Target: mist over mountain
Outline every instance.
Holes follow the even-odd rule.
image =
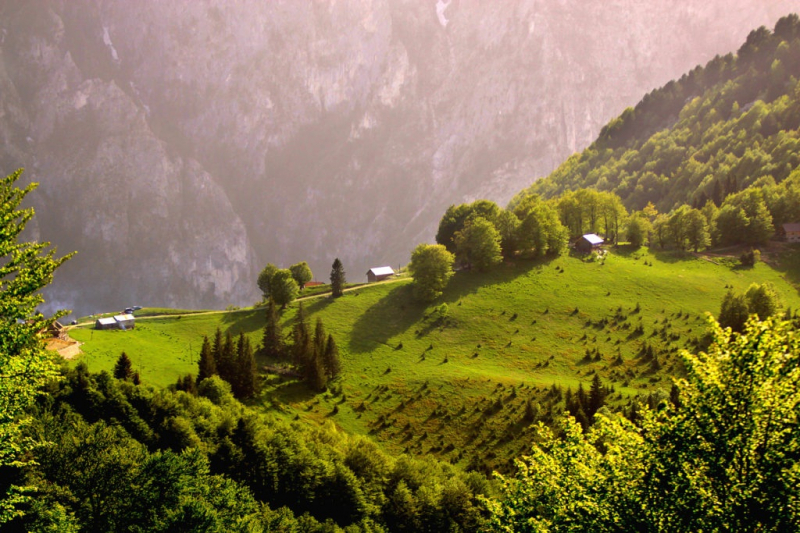
[[[749,31],[762,24],[770,25],[793,8],[791,1],[733,0],[638,1],[510,0],[501,2],[393,0],[355,1],[207,1],[4,0],[0,4],[0,172],[26,167],[25,178],[42,184],[33,197],[39,237],[80,253],[62,268],[47,296],[51,304],[83,313],[134,304],[209,307],[250,303],[258,297],[254,278],[267,261],[286,266],[307,259],[319,279],[326,280],[334,257],[342,258],[351,281],[360,281],[369,266],[405,263],[414,244],[431,240],[446,205],[484,196],[501,203],[595,139],[603,125],[650,90],[719,54],[737,49]]]

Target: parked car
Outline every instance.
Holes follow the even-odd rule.
[[[124,314],[132,314],[134,311],[134,309],[130,307],[124,309]]]
[[[132,307],[133,311],[137,311],[143,308],[140,306],[136,306],[136,305]]]

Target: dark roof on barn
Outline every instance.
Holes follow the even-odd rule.
[[[783,226],[784,231],[788,233],[791,232],[800,232],[800,223],[784,223]]]

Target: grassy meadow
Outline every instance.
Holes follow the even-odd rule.
[[[672,376],[683,372],[677,351],[700,340],[706,329],[706,311],[716,314],[728,286],[744,292],[752,282],[772,282],[792,309],[800,307],[797,285],[800,254],[794,249],[752,268],[741,268],[733,259],[613,248],[604,258],[565,255],[551,260],[514,262],[487,273],[457,272],[442,297],[429,306],[414,301],[409,280],[360,287],[335,300],[325,296],[303,302],[312,327],[318,316],[337,340],[343,359],[344,375],[323,394],[313,394],[299,381],[267,374],[259,404],[284,416],[319,422],[331,420],[349,432],[369,435],[390,451],[433,454],[478,469],[500,469],[529,446],[530,426],[554,399],[553,385],[574,391],[581,383],[586,390],[596,374],[615,389],[608,400],[619,405],[639,394],[668,394]],[[70,335],[84,343],[82,359],[95,371],[112,368],[120,352],[125,350],[146,382],[161,386],[174,383],[179,375],[195,371],[202,335],[212,335],[216,328],[249,335],[255,346],[260,344],[263,310],[189,314],[138,320],[135,331],[94,331],[89,326],[73,329]],[[288,334],[297,308],[295,303],[281,315]],[[648,345],[656,355],[655,359],[641,355]]]

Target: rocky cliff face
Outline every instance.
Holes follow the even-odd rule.
[[[255,276],[266,261],[285,265],[307,259],[320,279],[326,279],[332,258],[340,256],[354,281],[371,265],[404,263],[416,242],[431,240],[446,205],[486,196],[501,203],[592,140],[604,123],[651,89],[720,53],[735,50],[754,26],[772,23],[792,7],[789,0],[684,0],[653,3],[630,0],[512,0],[501,2],[413,0],[190,0],[118,2],[107,0],[0,1],[0,172],[25,165],[27,178],[42,183],[35,199],[39,235],[79,254],[63,269],[49,295],[51,302],[83,311],[127,305],[221,306],[255,300]]]

